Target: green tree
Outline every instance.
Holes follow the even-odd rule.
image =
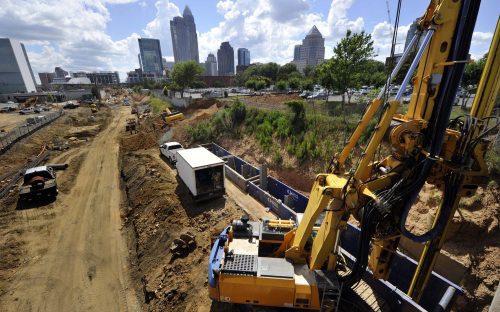
[[[255,85],[255,89],[256,91],[264,89],[266,86],[267,85],[265,80],[257,80]]]
[[[277,77],[278,80],[288,80],[292,77],[296,77],[301,75],[300,74],[295,64],[291,63],[287,63],[279,68],[278,70]]]
[[[334,90],[337,86],[337,82],[335,79],[335,75],[334,68],[336,61],[335,59],[331,59],[322,63],[316,67],[316,72],[319,84],[324,87],[327,91],[327,95],[325,103],[327,102],[329,93]]]
[[[367,59],[362,65],[363,74],[359,76],[361,86],[362,85],[380,87],[384,85],[387,78],[387,74],[386,69],[384,63],[373,59]]]
[[[301,79],[297,77],[293,77],[289,79],[288,82],[289,87],[293,90],[298,90],[301,85]]]
[[[249,79],[251,80],[246,81],[245,86],[250,89],[254,89],[255,91],[255,88],[257,80],[253,79]]]
[[[480,80],[487,58],[487,54],[477,61],[472,60],[471,62],[466,64],[462,78],[461,83],[464,93],[462,96],[462,101],[461,105],[462,109],[466,109],[466,104],[470,97],[476,90]]]
[[[276,88],[280,91],[285,91],[287,89],[288,85],[286,81],[284,80],[279,80],[276,84]]]
[[[171,74],[173,82],[179,86],[181,94],[181,98],[183,98],[185,88],[191,85],[195,81],[197,77],[203,73],[203,67],[194,61],[188,61],[186,62],[176,63],[173,68]]]
[[[370,34],[366,34],[364,31],[360,33],[352,33],[349,29],[344,37],[341,40],[334,49],[334,55],[332,59],[333,81],[334,89],[338,90],[342,95],[342,105],[345,105],[345,94],[349,89],[358,88],[360,84],[360,76],[362,75],[363,67],[368,59],[374,55],[373,42]],[[349,97],[349,104],[350,102],[350,95]]]
[[[314,81],[314,80],[310,78],[306,78],[301,81],[300,87],[304,90],[312,91],[314,87],[315,82]]]
[[[314,67],[313,67],[309,65],[308,65],[304,68],[303,73],[304,71],[304,76],[307,77],[313,77],[314,75]]]

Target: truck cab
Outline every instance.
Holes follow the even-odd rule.
[[[176,142],[167,142],[160,145],[160,152],[171,164],[175,164],[177,160],[177,152],[181,150],[183,150],[183,146],[180,143]]]

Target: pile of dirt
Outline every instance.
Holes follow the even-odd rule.
[[[150,311],[196,311],[201,307],[207,308],[211,303],[207,289],[207,266],[211,245],[211,238],[217,236],[232,219],[240,217],[244,212],[230,199],[226,198],[195,204],[191,199],[185,186],[179,182],[171,169],[157,157],[153,156],[156,150],[122,153],[121,171],[123,184],[126,191],[128,207],[124,213],[124,223],[129,232],[130,241],[135,250],[136,258],[134,278],[139,292],[144,293],[144,309]],[[188,232],[192,233],[197,246],[191,249],[188,254],[181,257],[174,256],[170,250],[173,240]]]
[[[150,117],[138,120],[137,128],[137,132],[133,133],[125,133],[125,127],[123,130],[124,134],[121,138],[121,145],[124,150],[131,151],[135,151],[145,149],[153,148],[158,146],[160,144],[158,142],[160,137],[164,134],[166,130],[166,124],[162,121],[160,116],[150,116]]]
[[[214,98],[201,98],[197,99],[193,99],[190,103],[188,107],[183,111],[186,114],[191,114],[203,109],[207,109],[215,105],[218,107],[223,107],[224,103]]]

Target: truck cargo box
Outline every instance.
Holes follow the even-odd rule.
[[[225,193],[224,180],[224,161],[203,147],[196,148],[179,150],[177,153],[177,163],[176,165],[178,174],[181,180],[186,185],[194,199],[198,201],[221,196]]]

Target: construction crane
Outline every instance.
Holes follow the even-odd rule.
[[[485,68],[470,115],[450,120],[451,110],[468,55],[480,2],[475,0],[433,0],[417,23],[417,31],[388,79],[388,87],[415,47],[417,51],[395,99],[386,101],[385,87],[368,107],[342,152],[334,157],[327,171],[316,176],[305,212],[295,220],[268,220],[253,222],[245,218],[235,220],[223,231],[214,244],[209,258],[208,283],[209,295],[214,301],[294,308],[318,309],[336,308],[342,288],[350,287],[359,281],[369,267],[375,279],[387,279],[400,238],[404,236],[425,246],[407,294],[418,302],[424,290],[446,235],[446,231],[462,197],[472,196],[478,187],[486,185],[489,176],[484,156],[490,145],[489,135],[498,128],[498,119],[490,117],[500,88],[498,43],[500,32],[498,24]],[[424,183],[432,184],[443,194],[432,228],[419,236],[405,227],[407,217]],[[340,233],[347,227],[347,221],[353,215],[360,223],[361,233],[352,263],[345,260],[341,253]],[[360,158],[351,165],[347,162],[362,135],[379,111],[377,124]],[[406,113],[397,114],[405,87],[411,83],[413,91]],[[384,155],[379,149],[385,139],[391,150]]]
[[[391,24],[392,24],[391,20],[390,11],[389,4],[389,0],[386,0],[386,5],[388,17],[388,23]]]

